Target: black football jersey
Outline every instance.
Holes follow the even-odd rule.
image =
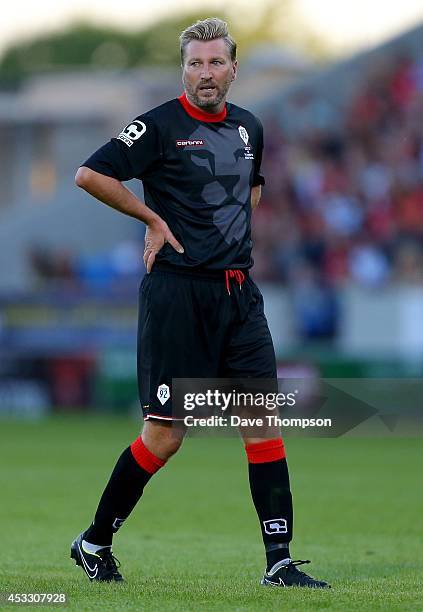
[[[179,266],[218,269],[248,268],[252,266],[251,217],[251,187],[265,182],[260,172],[263,145],[263,130],[260,122],[252,113],[229,102],[220,114],[207,113],[191,105],[184,94],[139,116],[124,128],[121,133],[94,153],[83,165],[105,175],[124,181],[136,178],[143,182],[145,204],[163,218],[177,239],[184,246],[184,254],[179,254],[167,243],[158,254],[156,260]]]

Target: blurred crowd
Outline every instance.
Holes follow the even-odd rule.
[[[391,281],[423,284],[423,63],[402,57],[385,65],[371,65],[359,89],[342,110],[341,120],[334,129],[307,129],[293,137],[286,135],[276,120],[265,124],[266,145],[263,165],[267,183],[261,204],[254,217],[255,259],[255,275],[257,279],[279,282],[291,286],[308,286],[318,283],[333,289],[348,280],[369,288],[377,288]],[[324,100],[330,111],[331,101]],[[315,104],[316,113],[322,105]]]
[[[93,254],[75,253],[65,249],[57,249],[35,244],[28,254],[32,274],[39,288],[66,289],[85,292],[98,292],[114,290],[119,293],[133,294],[134,283],[140,282],[144,273],[144,266],[142,261],[143,251],[143,242],[141,236],[139,241],[130,240],[117,243],[110,251]]]
[[[403,57],[369,67],[360,87],[341,109],[323,92],[318,96],[305,92],[293,103],[309,106],[313,115],[306,129],[285,130],[278,116],[265,123],[266,142],[263,165],[267,183],[259,209],[254,214],[254,275],[257,280],[276,282],[285,286],[292,300],[294,320],[299,336],[305,339],[329,339],[336,336],[341,308],[339,288],[347,282],[369,290],[376,290],[392,282],[423,286],[423,62]],[[325,128],[321,127],[322,113],[326,117]],[[330,125],[331,116],[337,119]]]

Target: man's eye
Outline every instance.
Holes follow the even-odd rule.
[[[191,66],[198,66],[199,64],[199,62],[191,62]]]
[[[219,60],[214,60],[213,63],[215,64],[219,64],[219,65],[223,63]]]

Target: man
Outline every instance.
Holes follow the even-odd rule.
[[[252,264],[250,226],[251,212],[258,204],[264,180],[260,173],[263,139],[261,124],[251,113],[226,101],[228,90],[237,73],[236,45],[228,33],[227,24],[215,17],[197,23],[183,31],[180,39],[184,90],[182,95],[136,118],[122,132],[90,157],[77,172],[76,183],[97,199],[147,225],[144,258],[147,272],[140,289],[138,348],[138,374],[140,398],[145,421],[142,433],[120,456],[102,496],[92,525],[72,542],[71,556],[92,581],[122,581],[111,549],[113,536],[138,502],[148,481],[180,447],[186,430],[172,412],[172,378],[245,378],[276,379],[275,353],[263,309],[263,298],[247,272]],[[315,580],[299,570],[296,566],[306,562],[290,560],[289,545],[292,535],[292,502],[284,447],[280,433],[265,440],[242,433],[249,465],[249,478],[252,497],[260,521],[268,565],[261,584],[280,586],[326,587],[328,583]],[[133,178],[143,180],[145,204],[120,183]]]

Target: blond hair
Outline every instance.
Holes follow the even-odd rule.
[[[219,39],[223,39],[228,48],[232,62],[236,60],[236,43],[229,34],[228,28],[228,24],[224,21],[216,17],[212,17],[204,20],[200,20],[190,26],[183,31],[180,36],[180,42],[181,62],[184,63],[184,54],[185,48],[191,40],[209,41]]]

